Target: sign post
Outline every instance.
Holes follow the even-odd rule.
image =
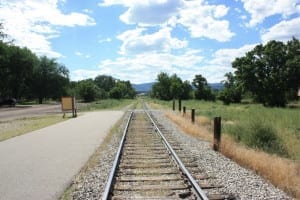
[[[68,112],[72,112],[72,117],[77,117],[77,109],[76,104],[75,97],[62,97],[61,101],[62,107],[63,117],[65,117],[65,113]]]

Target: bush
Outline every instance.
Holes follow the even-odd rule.
[[[271,124],[266,123],[265,120],[263,120],[258,118],[256,119],[252,119],[247,122],[238,125],[234,125],[228,129],[231,135],[232,134],[234,138],[238,141],[243,143],[250,147],[259,149],[269,153],[274,153],[283,156],[287,156],[288,154],[281,140],[278,136],[275,129],[273,128]]]

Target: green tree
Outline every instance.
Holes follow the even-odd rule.
[[[69,71],[66,67],[62,65],[57,63],[55,59],[50,59],[45,56],[41,56],[38,63],[35,67],[33,72],[33,76],[31,82],[31,86],[32,92],[38,99],[40,104],[42,104],[44,98],[54,98],[56,99],[65,94],[66,94],[69,81],[68,75]]]
[[[184,81],[182,86],[183,90],[182,94],[181,95],[181,99],[187,100],[191,98],[192,94],[191,96],[192,91],[192,87],[189,81],[185,80],[187,81]]]
[[[296,89],[300,81],[300,68],[299,59],[300,61],[299,53],[299,40],[294,39],[286,44],[282,42],[276,41],[271,41],[264,45],[258,45],[244,56],[239,58],[236,58],[232,64],[232,67],[236,69],[235,74],[236,78],[244,92],[247,91],[251,92],[255,100],[262,103],[267,106],[285,106],[287,102],[287,92],[292,89],[296,94]]]
[[[96,77],[94,81],[97,86],[101,89],[108,93],[111,89],[115,87],[116,83],[116,80],[111,76],[104,75],[100,75]]]
[[[195,93],[195,97],[196,99],[209,100],[215,100],[215,96],[212,91],[208,84],[206,79],[201,75],[199,74],[200,75],[195,75],[195,78],[194,78],[192,83],[195,88],[196,88]]]
[[[236,80],[233,74],[230,72],[231,73],[227,73],[224,75],[228,78],[226,79],[228,80],[224,81],[223,80],[224,88],[219,94],[219,99],[223,101],[224,104],[228,105],[231,103],[240,103],[242,98],[242,92],[238,85]]]
[[[170,95],[171,97],[176,99],[181,98],[181,97],[183,93],[184,88],[183,87],[183,83],[181,79],[175,74],[173,74],[170,78],[170,89],[169,87]]]
[[[290,92],[289,98],[290,100],[294,100],[298,98],[297,95],[297,91],[299,86],[300,88],[300,41],[295,38],[292,38],[292,40],[288,41],[286,45],[287,47],[287,63],[286,61],[287,73],[286,71],[288,78],[287,77],[288,83],[289,94]]]
[[[183,82],[176,74],[171,75],[170,77],[167,73],[161,72],[157,77],[157,81],[152,87],[151,92],[150,94],[152,98],[157,98],[163,100],[169,100],[177,98],[178,99],[189,99],[191,96],[192,87],[188,80]]]
[[[2,96],[7,96],[14,97],[18,99],[23,97],[28,89],[28,80],[32,75],[34,66],[35,66],[37,61],[37,57],[30,50],[26,48],[22,48],[12,45],[0,41],[0,81],[1,85],[0,94]]]
[[[90,102],[96,100],[99,89],[97,85],[96,85],[92,79],[87,79],[78,82],[78,93],[80,97],[85,101],[83,102]]]
[[[110,97],[114,99],[121,99],[122,97],[122,91],[120,87],[116,87],[112,88],[112,89],[109,93]]]
[[[0,40],[1,42],[5,39],[4,38],[8,37],[7,36],[3,31],[4,28],[2,23],[0,23]]]
[[[136,96],[136,92],[129,81],[119,81],[121,80],[117,81],[115,87],[111,89],[110,93],[110,97],[113,98],[119,99],[121,98],[132,99]]]
[[[161,72],[157,77],[157,82],[152,86],[151,95],[153,98],[157,98],[163,100],[171,100],[172,98],[170,89],[171,83],[170,78],[168,74],[164,72]]]

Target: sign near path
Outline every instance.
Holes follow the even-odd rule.
[[[75,117],[77,117],[77,111],[75,97],[62,97],[61,101],[62,107],[62,112],[64,113],[64,117],[66,112],[72,112],[72,116]]]

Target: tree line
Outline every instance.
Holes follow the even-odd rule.
[[[125,81],[116,79],[111,76],[105,75],[99,75],[94,79],[89,79],[83,80],[76,82],[71,82],[71,85],[69,93],[73,96],[80,98],[86,102],[95,101],[95,100],[111,98],[116,99],[131,99],[135,98],[136,94],[136,92],[129,81]]]
[[[227,80],[224,81],[225,88],[220,95],[220,99],[224,101],[225,104],[236,102],[240,102],[243,96],[248,95],[256,102],[261,103],[266,106],[271,106],[284,107],[290,100],[297,100],[297,91],[300,86],[300,40],[293,38],[286,43],[278,41],[271,41],[264,45],[260,44],[254,47],[251,51],[247,52],[244,56],[237,58],[233,61],[232,66],[235,70],[235,72],[226,74]]]
[[[212,101],[216,100],[216,92],[208,84],[207,80],[200,74],[197,75],[196,74],[191,84],[189,81],[183,81],[175,74],[169,76],[166,72],[161,72],[157,77],[157,82],[153,84],[150,94],[151,98],[157,98],[162,100],[181,99],[185,100],[194,98],[199,100],[203,100]]]
[[[2,26],[0,23],[0,98],[15,98],[20,101],[25,100],[32,100],[37,99],[40,104],[43,103],[43,99],[50,99],[59,100],[61,96],[75,96],[85,101],[90,101],[107,98],[114,98],[118,99],[123,98],[135,98],[136,93],[129,81],[118,80],[110,76],[102,75],[97,76],[95,79],[88,79],[80,81],[70,81],[69,76],[69,70],[64,65],[59,63],[54,59],[43,56],[39,57],[27,48],[20,47],[13,44],[13,41],[5,42],[6,35],[2,31]]]
[[[210,88],[205,78],[200,74],[196,74],[191,84],[189,81],[183,81],[175,74],[170,76],[166,73],[162,72],[157,76],[157,81],[153,86],[150,95],[154,98],[165,100],[169,100],[178,98],[183,99],[199,99],[213,101],[217,99],[222,100],[225,104],[236,103],[240,103],[243,98],[251,98],[255,102],[261,103],[266,106],[271,106],[284,107],[290,100],[297,100],[297,91],[300,86],[300,43],[298,39],[294,38],[286,43],[278,41],[271,41],[264,45],[260,44],[240,58],[236,58],[232,63],[232,67],[236,70],[234,73],[229,73],[225,74],[226,80],[223,81],[224,89],[217,91]]]

